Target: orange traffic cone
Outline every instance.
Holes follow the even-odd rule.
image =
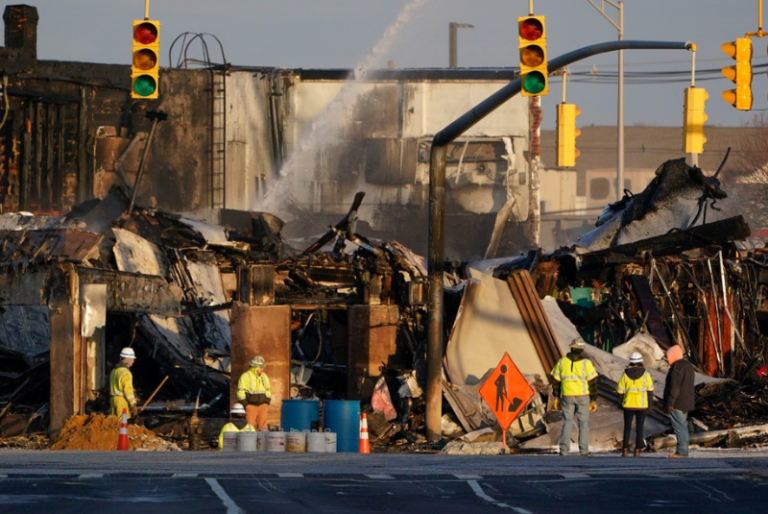
[[[127,410],[123,408],[120,424],[119,431],[119,435],[117,449],[119,451],[129,451],[129,443],[127,423]]]
[[[360,432],[359,453],[364,454],[370,454],[370,447],[368,431],[367,420],[367,415],[364,413],[361,414],[360,428]]]

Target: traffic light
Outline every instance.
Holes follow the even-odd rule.
[[[576,128],[576,118],[581,112],[577,105],[562,103],[557,106],[557,133],[556,137],[557,155],[557,166],[562,167],[574,167],[576,158],[580,155],[580,151],[575,147],[576,139],[582,132]]]
[[[160,26],[159,21],[141,20],[134,20],[133,25],[133,51],[131,71],[131,97],[135,99],[158,99],[159,85],[159,48]]]
[[[693,87],[685,88],[683,131],[683,152],[698,154],[703,153],[703,146],[706,141],[704,134],[704,124],[707,119],[704,105],[709,96],[705,89]]]
[[[722,74],[727,78],[735,83],[736,88],[728,91],[723,91],[722,96],[724,100],[740,110],[751,110],[752,104],[752,93],[751,89],[752,75],[751,63],[752,53],[752,44],[750,38],[739,38],[734,41],[722,45],[723,52],[736,60],[735,66],[725,67],[722,70]]]
[[[546,53],[545,16],[530,16],[518,17],[521,90],[522,96],[540,96],[548,94],[548,75]]]

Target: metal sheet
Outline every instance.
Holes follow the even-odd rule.
[[[185,261],[185,265],[191,279],[195,295],[200,306],[214,306],[226,304],[228,300],[224,293],[219,269],[216,265],[198,261]],[[229,310],[219,310],[197,315],[204,317],[204,322],[199,324],[203,330],[203,336],[206,342],[206,347],[214,348],[228,352],[231,344],[231,338]]]
[[[105,327],[106,322],[107,304],[106,306],[107,284],[81,284],[80,290],[81,312],[81,335],[87,337],[91,337],[97,328]]]
[[[116,241],[113,250],[118,268],[122,271],[167,277],[168,261],[158,246],[147,240],[129,231],[118,228],[112,228]]]
[[[505,282],[484,274],[475,270],[471,270],[471,278],[468,282],[446,349],[447,372],[451,382],[457,385],[474,384],[490,369],[495,368],[504,353],[508,352],[522,373],[544,377],[552,368],[545,369],[521,312],[508,286]]]
[[[9,305],[0,310],[0,348],[24,355],[31,363],[50,350],[50,309],[46,306],[19,306]]]
[[[179,218],[179,222],[180,222],[190,227],[196,231],[208,242],[226,242],[228,241],[225,229],[223,227],[209,224],[199,221],[183,218]]]

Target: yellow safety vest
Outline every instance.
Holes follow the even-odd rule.
[[[112,415],[121,415],[124,408],[129,410],[128,416],[130,419],[130,411],[129,406],[135,406],[137,402],[132,380],[132,374],[128,368],[122,366],[118,366],[110,373],[110,395],[111,399]]]
[[[223,437],[225,432],[251,432],[256,431],[254,427],[246,423],[246,424],[242,430],[237,427],[232,421],[223,426],[218,439],[218,446],[220,450],[223,449]]]
[[[617,386],[616,392],[623,395],[622,404],[623,408],[632,409],[645,409],[649,408],[648,396],[648,392],[655,390],[651,375],[646,371],[639,379],[633,380],[624,373],[620,379]]]
[[[589,395],[589,390],[588,381],[595,379],[598,375],[591,361],[587,358],[577,361],[573,361],[566,356],[560,359],[557,363],[551,374],[557,381],[561,382],[561,396],[585,396]]]
[[[238,382],[237,396],[238,400],[245,400],[246,396],[245,397],[246,392],[252,394],[256,394],[261,393],[265,394],[267,398],[271,398],[271,388],[268,376],[264,372],[260,375],[256,373],[255,368],[250,368],[248,371],[242,374]]]

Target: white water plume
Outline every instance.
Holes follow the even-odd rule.
[[[304,135],[282,167],[276,182],[270,184],[264,197],[257,200],[257,209],[279,215],[286,214],[281,207],[285,201],[290,199],[292,183],[300,173],[314,173],[318,152],[327,146],[339,140],[343,128],[348,121],[352,111],[352,107],[365,88],[355,86],[370,74],[380,57],[389,51],[399,32],[408,21],[414,10],[429,0],[412,0],[389,27],[370,53],[350,74],[347,81],[336,96],[328,105],[322,114],[314,121],[308,134]]]

